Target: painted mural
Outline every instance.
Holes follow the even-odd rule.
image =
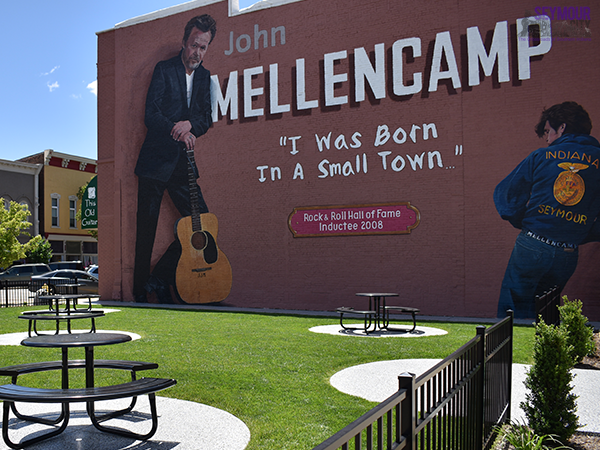
[[[211,126],[211,97],[209,72],[201,64],[216,33],[216,22],[210,15],[204,14],[190,19],[184,28],[180,51],[177,55],[156,65],[146,98],[144,122],[148,130],[135,167],[138,185],[137,217],[133,293],[136,303],[148,303],[148,293],[154,292],[159,303],[173,303],[173,289],[181,301],[188,303],[207,303],[224,300],[231,287],[231,268],[225,255],[220,252],[216,242],[218,228],[216,217],[209,213],[200,188],[196,181],[199,175],[194,155],[195,140],[205,134]],[[150,271],[151,259],[162,199],[166,191],[181,216],[176,225],[175,239]]]
[[[591,37],[593,5],[571,8],[513,1],[488,6],[469,0],[455,4],[348,0],[327,2],[312,0],[261,2],[248,10],[238,11],[233,2],[208,0],[187,3],[146,17],[132,19],[99,34],[99,181],[115,191],[115,200],[100,206],[100,220],[109,239],[100,244],[100,255],[113,270],[101,283],[101,294],[128,301],[191,303],[219,302],[223,305],[330,311],[339,306],[364,307],[354,293],[369,291],[398,292],[401,304],[420,308],[423,314],[496,317],[503,276],[519,230],[506,225],[495,209],[493,190],[529,153],[548,144],[531,132],[544,108],[569,100],[580,103],[593,117],[600,117],[600,100],[592,95],[600,44]],[[146,120],[148,100],[156,76],[151,69],[160,61],[176,60],[184,74],[185,26],[192,18],[208,14],[217,24],[193,78],[192,99],[198,74],[202,73],[204,127],[198,132],[182,128],[172,136],[177,119],[170,120],[166,139],[178,158],[174,163],[146,150],[151,129]],[[600,317],[600,303],[595,296],[600,284],[591,274],[600,248],[592,242],[581,247],[578,267],[563,292],[582,299],[587,315]],[[170,166],[182,194],[181,202],[176,188],[162,187],[152,202],[146,194],[160,183],[139,181],[143,170],[167,171]],[[197,189],[199,204],[194,208],[188,193]]]

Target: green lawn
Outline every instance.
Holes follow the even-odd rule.
[[[309,327],[338,323],[336,318],[260,314],[119,307],[120,312],[108,314],[97,320],[97,328],[105,330],[122,330],[140,334],[142,338],[132,342],[96,349],[95,356],[102,359],[124,359],[157,362],[159,367],[151,376],[175,378],[178,384],[158,395],[198,402],[227,411],[242,420],[252,432],[248,450],[310,449],[372,408],[376,404],[337,391],[329,383],[329,377],[343,368],[374,361],[408,358],[444,358],[475,336],[476,324],[428,322],[422,324],[448,331],[448,335],[416,338],[362,338],[311,333]],[[0,365],[60,359],[58,350],[3,345],[0,349]],[[534,327],[515,326],[514,362],[531,364]],[[22,308],[0,308],[0,333],[26,332],[27,322],[16,318]],[[97,385],[128,381],[128,374],[106,370],[96,374]],[[51,376],[60,387],[58,376],[43,373],[27,375],[28,385],[45,385]],[[71,385],[83,384],[83,371],[75,371]],[[83,350],[69,352],[70,359],[83,358]],[[2,384],[10,382],[10,378],[0,377]]]

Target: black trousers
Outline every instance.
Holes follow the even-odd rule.
[[[138,295],[143,294],[150,274],[151,259],[162,199],[166,190],[182,217],[191,216],[190,196],[188,180],[187,159],[181,158],[170,179],[166,182],[161,182],[153,179],[138,177],[138,199],[137,218],[133,294]],[[181,254],[181,244],[175,239],[162,256],[151,273],[168,284],[174,285],[176,268]],[[200,188],[198,187],[198,197],[200,213],[209,212],[202,195]]]

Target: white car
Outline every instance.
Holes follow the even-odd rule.
[[[97,279],[98,277],[98,265],[92,265],[87,269],[87,273],[94,275]]]

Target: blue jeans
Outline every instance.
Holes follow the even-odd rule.
[[[515,318],[535,318],[535,298],[556,285],[562,290],[576,269],[578,258],[578,250],[552,246],[528,236],[522,231],[517,238],[503,279],[498,307],[498,317],[505,317],[507,309],[512,309],[515,313]]]

